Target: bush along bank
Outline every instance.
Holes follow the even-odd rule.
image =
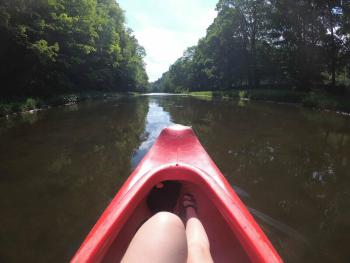
[[[329,110],[350,113],[350,101],[349,96],[339,96],[330,94],[326,92],[319,92],[321,91],[313,92],[306,92],[287,90],[266,90],[259,89],[255,90],[240,90],[218,91],[206,91],[190,92],[189,95],[191,96],[198,97],[196,96],[215,98],[238,99],[248,100],[265,101],[269,101],[279,103],[288,103],[299,104],[305,107],[323,110]]]
[[[23,99],[16,99],[9,101],[0,101],[0,117],[4,117],[19,113],[34,111],[50,108],[51,107],[74,104],[80,102],[92,100],[111,99],[119,98],[125,96],[134,96],[134,93],[118,93],[112,92],[108,93],[104,92],[90,92],[88,93],[62,95],[46,98],[33,98],[31,97]]]

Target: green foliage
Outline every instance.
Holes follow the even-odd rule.
[[[0,101],[0,117],[17,113],[23,113],[31,110],[44,109],[48,107],[55,106],[69,105],[84,101],[97,100],[104,100],[120,98],[122,96],[126,96],[138,94],[134,92],[132,93],[101,92],[101,91],[84,91],[84,92],[72,94],[57,95],[41,99],[37,98],[28,98],[24,100],[19,100],[15,101],[11,100],[11,102],[5,101]]]
[[[307,93],[305,92],[286,90],[280,89],[282,90],[265,89],[267,90],[258,89],[260,90],[252,90],[248,91],[248,97],[252,100],[258,100],[271,101],[289,103],[301,103],[302,99],[306,96],[307,96]]]
[[[52,45],[53,46],[49,46],[47,41],[43,39],[42,39],[33,43],[31,47],[36,54],[37,52],[37,56],[40,58],[40,62],[43,64],[46,64],[50,62],[55,62],[59,51],[59,46],[57,42]]]
[[[245,99],[248,97],[247,94],[248,96],[247,91],[243,90],[242,90],[240,91],[239,92],[239,98],[241,99]]]
[[[189,94],[192,96],[196,96],[211,97],[209,98],[213,97],[213,92],[211,91],[202,91],[198,92],[190,92]]]
[[[26,111],[33,110],[37,109],[39,103],[38,100],[31,98],[26,98],[28,99],[24,102],[25,103],[21,105],[21,111]]]
[[[294,90],[308,91],[329,86],[331,91],[336,91],[336,85],[349,83],[350,62],[350,5],[345,1],[312,0],[308,1],[274,0],[220,0],[217,6],[218,15],[207,31],[207,35],[199,41],[197,46],[189,48],[170,68],[159,80],[151,85],[154,90],[167,92],[211,90],[215,91],[232,90],[229,96],[238,96],[237,90],[251,90],[262,89],[260,94],[248,92],[251,97],[281,98],[282,102],[299,100],[295,95]],[[286,98],[286,89],[290,90],[289,95],[290,99]],[[266,91],[271,89],[275,89],[283,91]],[[338,76],[342,76],[341,83]]]
[[[324,94],[319,94],[311,93],[306,97],[304,98],[302,102],[305,107],[315,108],[322,109],[333,109],[331,110],[337,109],[338,104],[337,100]]]
[[[144,50],[138,43],[131,30],[127,29],[124,24],[125,20],[123,12],[115,0],[34,0],[29,1],[15,0],[1,0],[0,5],[0,32],[2,39],[0,46],[0,58],[2,62],[0,66],[0,76],[2,80],[0,91],[0,97],[9,99],[19,97],[38,96],[45,97],[73,92],[84,92],[93,90],[102,91],[145,91],[148,85],[148,80],[143,61],[145,54]]]
[[[302,103],[303,99],[310,95],[304,92],[286,90],[260,89],[252,89],[251,90],[247,90],[213,91],[208,91],[190,92],[189,94],[193,96],[208,96],[221,98],[242,99],[258,100],[269,101],[289,103]]]
[[[40,101],[38,99],[28,98],[24,101],[8,102],[0,102],[0,117],[13,114],[13,113],[24,112],[37,109],[40,105]]]
[[[14,113],[12,112],[16,112],[13,109],[13,105],[6,103],[0,103],[0,117],[8,115]]]

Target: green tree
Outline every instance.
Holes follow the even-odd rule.
[[[239,88],[295,88],[303,90],[320,89],[330,84],[334,88],[337,84],[337,76],[347,69],[349,70],[350,48],[350,21],[350,7],[348,1],[308,0],[220,0],[217,5],[218,15],[207,31],[207,35],[199,41],[197,46],[192,48],[191,60],[185,55],[176,61],[157,83],[157,88],[169,91],[192,90],[223,90]]]
[[[3,98],[10,98],[26,96],[51,96],[57,94],[93,90],[120,91],[145,90],[148,84],[148,80],[143,59],[145,55],[144,49],[139,45],[131,30],[126,28],[123,10],[119,6],[114,0],[0,0],[0,31],[2,38],[0,45],[0,58],[3,63],[0,67],[0,73],[3,83],[0,93]]]

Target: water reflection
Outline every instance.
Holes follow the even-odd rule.
[[[151,147],[163,129],[170,126],[174,124],[171,120],[171,115],[162,108],[158,103],[156,99],[149,99],[149,106],[148,113],[146,119],[146,126],[144,132],[142,136],[144,140],[135,152],[132,158],[132,167],[136,167],[137,165],[142,159]]]
[[[202,100],[180,96],[146,96],[107,102],[81,104],[77,107],[52,109],[24,117],[20,116],[0,121],[0,208],[3,212],[0,217],[0,262],[67,262],[118,189],[154,142],[161,130],[174,123],[192,126],[204,146],[265,231],[286,262],[346,262],[350,257],[348,246],[350,242],[350,118],[342,116],[282,105],[246,102],[242,104],[236,101]]]
[[[148,104],[145,99],[118,99],[118,107],[112,106],[117,102],[97,102],[80,104],[79,107],[57,108],[37,113],[37,119],[11,118],[9,125],[1,126],[0,141],[0,208],[2,212],[0,219],[0,262],[68,262],[100,215],[132,170],[130,162],[134,150],[140,143],[140,135],[145,129],[145,120]]]

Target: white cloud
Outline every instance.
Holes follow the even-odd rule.
[[[147,72],[151,81],[158,79],[169,67],[177,58],[181,57],[186,48],[195,45],[199,39],[205,35],[206,29],[213,21],[216,15],[215,8],[216,0],[208,0],[204,1],[196,0],[188,1],[190,0],[167,0],[144,0],[138,5],[127,3],[129,0],[121,0],[121,5],[126,11],[127,21],[132,28],[140,44],[146,49],[147,55],[145,59]]]
[[[161,28],[150,27],[146,27],[140,31],[136,31],[135,34],[141,45],[142,45],[146,48],[147,56],[145,60],[147,65],[147,71],[149,75],[151,81],[157,79],[161,74],[165,72],[172,63],[177,59],[182,56],[184,50],[189,46],[195,45],[200,36],[191,33],[185,32],[181,32],[181,33]]]

